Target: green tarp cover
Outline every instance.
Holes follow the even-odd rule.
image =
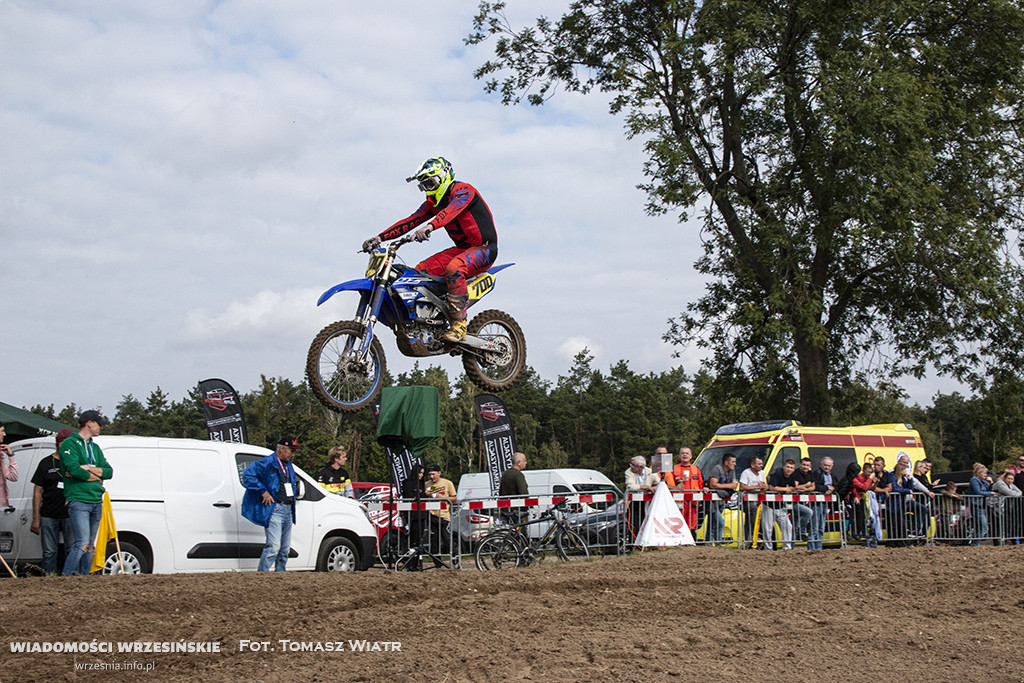
[[[11,442],[18,439],[38,436],[40,432],[54,434],[70,426],[19,408],[0,402],[0,419],[4,424],[7,435],[7,441]]]
[[[432,386],[412,386],[410,387],[389,387],[382,390],[378,420],[378,443],[392,449],[407,447],[414,458],[420,457],[429,444],[440,435],[439,402],[439,394],[437,388]]]

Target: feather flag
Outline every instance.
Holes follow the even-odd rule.
[[[91,569],[92,573],[102,571],[106,558],[106,547],[111,540],[117,541],[117,533],[108,492],[104,492],[102,507],[102,516],[100,522]]]

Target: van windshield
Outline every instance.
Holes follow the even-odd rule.
[[[760,457],[766,461],[772,445],[766,444],[749,444],[747,445],[723,445],[704,449],[694,463],[701,471],[705,481],[707,481],[711,471],[715,466],[720,464],[725,453],[732,453],[738,458],[735,471],[738,478],[743,471],[749,468],[750,460],[755,457]]]

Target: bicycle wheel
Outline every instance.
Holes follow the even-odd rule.
[[[558,555],[561,560],[566,561],[570,561],[589,558],[589,551],[585,540],[576,531],[566,528],[560,528],[555,537],[555,542]]]
[[[479,544],[474,554],[477,570],[487,570],[518,567],[520,562],[520,546],[506,531],[487,535]]]

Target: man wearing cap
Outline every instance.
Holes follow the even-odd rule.
[[[242,515],[252,522],[266,529],[266,541],[259,562],[257,572],[267,572],[272,564],[277,572],[285,571],[290,549],[291,530],[295,520],[295,498],[297,490],[297,478],[291,461],[300,445],[294,437],[286,436],[280,439],[274,453],[254,462],[243,471],[242,482],[246,489],[242,503]]]
[[[448,501],[449,505],[442,510],[430,510],[430,527],[432,534],[436,534],[440,540],[440,547],[442,551],[449,551],[451,546],[450,529],[450,505],[457,500],[457,493],[454,484],[449,480],[441,477],[441,469],[440,465],[432,464],[427,469],[428,478],[425,484],[426,495],[431,499],[443,499]]]
[[[64,555],[68,554],[73,540],[73,536],[64,495],[64,482],[59,465],[59,450],[63,441],[74,432],[70,429],[63,429],[56,436],[56,452],[40,460],[31,481],[34,485],[32,522],[30,528],[31,533],[40,535],[42,551],[42,568],[45,574],[50,575],[56,574],[58,557],[59,535],[63,534]]]
[[[65,576],[75,574],[89,575],[95,549],[93,543],[96,538],[102,514],[102,505],[104,490],[103,481],[111,478],[114,472],[94,439],[109,421],[96,410],[87,410],[79,416],[80,429],[63,440],[59,449],[59,466],[64,478],[64,492],[73,538],[62,572]]]

